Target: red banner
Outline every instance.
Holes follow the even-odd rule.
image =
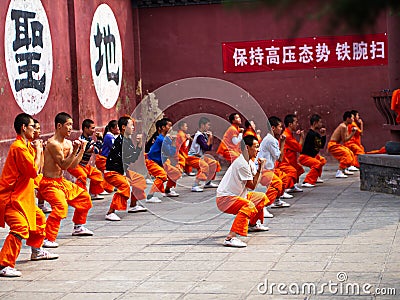
[[[387,34],[382,34],[359,35],[349,36],[316,37],[306,38],[252,41],[244,42],[229,42],[222,44],[224,73],[241,72],[251,72],[283,70],[325,68],[348,67],[383,65],[387,65]]]

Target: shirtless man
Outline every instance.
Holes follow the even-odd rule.
[[[55,241],[60,227],[60,223],[62,219],[66,218],[68,211],[68,205],[75,208],[73,219],[74,227],[72,235],[77,236],[90,236],[94,233],[83,226],[86,222],[88,212],[92,205],[89,193],[75,184],[62,177],[63,170],[76,167],[81,160],[86,146],[86,142],[78,140],[70,141],[65,138],[71,135],[73,121],[70,115],[63,111],[55,116],[55,135],[48,140],[44,155],[43,178],[40,183],[39,187],[39,191],[44,198],[49,200],[48,201],[53,209],[47,219],[45,228],[46,238],[42,247],[55,248],[59,246]]]
[[[357,131],[357,127],[353,127],[350,134],[348,131],[347,126],[353,122],[354,122],[354,117],[350,111],[346,111],[343,116],[343,122],[339,124],[333,133],[330,140],[328,144],[328,152],[339,161],[339,168],[336,174],[336,178],[347,178],[348,176],[354,174],[346,169],[355,164],[355,159],[354,155],[351,150],[343,145],[345,143],[351,139]]]

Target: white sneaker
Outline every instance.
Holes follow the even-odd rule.
[[[233,237],[229,240],[226,240],[225,238],[223,245],[229,247],[235,247],[240,248],[247,247],[247,244],[239,239],[235,237]]]
[[[50,241],[47,239],[46,238],[43,242],[43,243],[42,247],[47,248],[56,248],[60,245],[58,243],[54,241]]]
[[[274,216],[273,214],[268,211],[267,207],[264,207],[264,218],[273,218]]]
[[[218,184],[212,183],[211,181],[207,183],[204,185],[204,188],[218,188]]]
[[[153,180],[152,180],[148,178],[147,180],[146,178],[146,183],[149,184],[153,184]]]
[[[348,176],[344,174],[341,170],[337,170],[336,174],[336,178],[347,178]]]
[[[195,172],[191,172],[186,175],[190,176],[196,176],[197,173]]]
[[[350,171],[354,171],[352,172],[356,171],[360,171],[358,170],[360,169],[354,166],[350,166],[348,169]]]
[[[171,189],[170,192],[164,194],[166,195],[163,196],[168,197],[178,197],[179,195],[177,192]]]
[[[203,188],[202,188],[199,186],[192,186],[191,191],[194,192],[203,192]]]
[[[119,221],[121,220],[119,216],[118,215],[114,213],[109,213],[111,214],[107,214],[105,217],[106,220],[113,221]]]
[[[260,221],[256,221],[258,222],[253,226],[249,226],[248,228],[248,232],[253,232],[268,231],[269,229],[268,227],[263,225]]]
[[[280,199],[276,199],[275,202],[270,205],[271,208],[282,208],[288,207],[292,206],[288,203]]]
[[[159,197],[154,196],[149,199],[146,199],[146,203],[160,203],[163,201],[158,198]]]
[[[346,169],[342,172],[346,175],[353,175],[355,174],[347,169]]]
[[[286,192],[285,191],[281,197],[283,199],[291,199],[295,196],[289,194]]]
[[[147,211],[147,207],[146,209],[145,207],[138,205],[135,206],[128,209],[128,213],[146,212]]]
[[[33,261],[40,260],[53,260],[58,258],[59,257],[58,254],[54,254],[44,249],[40,248],[41,249],[37,252],[32,252],[31,255],[31,260],[35,260]]]
[[[21,277],[22,275],[22,273],[14,268],[7,266],[0,270],[0,277]]]
[[[298,192],[303,192],[303,190],[296,185],[292,186],[294,187],[285,190],[285,192],[289,193]]]
[[[309,182],[305,182],[300,186],[307,188],[312,188],[316,186],[313,184],[307,183]]]
[[[318,177],[316,181],[316,183],[324,183],[324,180],[322,178]]]
[[[93,236],[94,233],[93,232],[82,225],[73,229],[72,236]]]

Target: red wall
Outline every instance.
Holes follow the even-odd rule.
[[[151,91],[174,80],[196,76],[205,76],[223,79],[238,85],[255,97],[268,116],[277,115],[282,118],[289,113],[298,112],[302,128],[308,128],[308,117],[314,113],[322,114],[329,132],[332,132],[341,120],[344,111],[355,109],[359,111],[364,121],[366,131],[363,140],[367,150],[381,147],[389,138],[389,132],[382,129],[383,119],[379,114],[372,101],[371,92],[388,88],[388,66],[287,71],[223,74],[221,42],[283,39],[292,37],[293,22],[290,17],[279,18],[262,7],[255,10],[228,8],[218,5],[201,5],[197,6],[139,9],[141,71],[140,76],[143,81],[143,90]],[[204,105],[204,101],[197,99],[193,105],[178,105],[179,109],[171,109],[169,116],[176,120],[199,111],[214,113],[217,108],[211,104]],[[324,24],[310,21],[297,32],[297,37],[357,34],[356,32],[348,32],[327,33],[322,30]],[[374,29],[367,33],[379,33],[386,32],[386,17],[382,16]],[[231,113],[229,111],[217,111],[218,115]]]
[[[122,114],[132,112],[135,105],[134,47],[132,11],[130,0],[107,1],[91,0],[80,1],[76,0],[61,1],[47,0],[41,0],[46,12],[52,37],[53,71],[50,93],[44,108],[34,117],[40,121],[42,128],[42,135],[44,139],[52,135],[54,128],[54,116],[61,111],[65,111],[73,115],[75,129],[79,129],[84,118],[92,118],[98,127],[105,126],[109,120],[117,118]],[[93,83],[90,65],[90,52],[89,43],[92,18],[97,6],[104,2],[109,5],[113,11],[118,23],[121,38],[123,57],[123,66],[122,83],[118,101],[115,106],[110,109],[104,108],[98,101]],[[1,118],[0,127],[0,169],[1,169],[11,143],[15,137],[15,132],[13,128],[13,122],[16,115],[22,112],[15,100],[8,79],[4,56],[4,47],[0,47],[0,114]],[[10,1],[8,0],[0,6],[0,21],[3,25],[0,34],[0,41],[4,46],[4,27],[8,8]],[[76,65],[71,64],[71,47],[75,42],[77,51],[72,53],[76,58]],[[77,78],[71,74],[71,66],[76,68]],[[70,24],[75,31],[76,35],[70,29]]]

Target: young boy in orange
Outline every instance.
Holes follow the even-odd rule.
[[[193,166],[196,162],[192,160],[192,159],[188,157],[188,153],[192,139],[189,133],[187,133],[188,127],[187,123],[181,120],[178,124],[178,132],[176,138],[176,144],[177,154],[179,166],[182,172],[185,172],[186,174],[190,174]]]
[[[239,127],[241,124],[241,119],[238,113],[232,113],[228,118],[231,125],[227,130],[224,135],[218,148],[216,152],[225,158],[229,162],[231,163],[240,155],[241,151],[240,147],[240,143],[243,137],[243,133],[244,129]]]
[[[72,236],[92,236],[93,232],[83,226],[86,222],[88,213],[92,205],[89,193],[77,185],[67,180],[63,176],[63,170],[76,167],[81,160],[85,150],[86,145],[86,141],[76,140],[72,141],[65,139],[71,135],[73,121],[71,117],[68,113],[62,112],[56,115],[55,120],[55,132],[54,136],[48,139],[44,154],[43,176],[38,189],[42,196],[48,201],[52,208],[52,211],[46,221],[46,238],[43,245],[44,247],[53,248],[59,247],[56,239],[59,231],[61,220],[67,217],[68,209],[68,205],[75,208],[73,219],[74,224],[74,228],[72,232]]]
[[[211,182],[215,177],[217,171],[218,173],[221,169],[219,162],[215,160],[209,155],[205,153],[212,150],[213,136],[212,132],[210,131],[211,125],[209,119],[205,117],[201,117],[199,121],[199,128],[194,137],[188,154],[189,159],[196,163],[192,165],[199,170],[194,183],[191,189],[194,192],[202,192],[203,188],[200,185],[200,181],[205,181],[204,188],[216,188],[219,186]]]
[[[32,247],[31,260],[56,259],[58,255],[52,254],[41,248],[45,237],[44,229],[45,227],[45,216],[41,210],[35,205],[34,190],[34,180],[37,176],[43,150],[41,140],[32,141],[34,138],[34,122],[32,117],[28,114],[22,113],[15,118],[14,127],[17,137],[10,147],[3,169],[0,180],[0,226],[4,228],[6,223],[11,229],[0,252],[0,276],[7,277],[18,277],[22,275],[21,272],[15,269],[16,261],[22,246],[22,239],[26,239],[26,244]]]
[[[328,144],[327,148],[329,153],[339,161],[339,167],[336,173],[336,178],[347,178],[348,176],[354,174],[346,169],[355,164],[355,158],[353,152],[343,144],[350,140],[354,135],[357,130],[357,127],[352,127],[351,132],[349,134],[347,127],[354,122],[354,117],[350,111],[346,111],[343,116],[343,120],[334,131]]]
[[[261,143],[262,139],[260,134],[260,130],[256,130],[256,126],[254,122],[255,121],[250,120],[246,120],[245,123],[245,127],[243,135],[243,137],[250,135],[251,135],[255,136],[258,140],[259,143]]]
[[[288,114],[290,115],[285,116],[284,123],[286,127],[283,134],[286,136],[284,151],[284,155],[282,161],[278,163],[278,168],[282,171],[287,175],[289,179],[288,183],[289,187],[285,192],[302,192],[302,189],[296,185],[299,181],[300,175],[305,172],[302,167],[298,162],[298,155],[301,151],[304,140],[304,131],[298,130],[298,117],[292,114]],[[300,139],[298,142],[294,136],[294,133],[300,135]]]
[[[264,219],[263,210],[264,206],[269,204],[269,200],[265,194],[260,192],[248,192],[248,190],[254,190],[259,182],[261,177],[261,171],[264,169],[265,159],[258,159],[258,167],[257,169],[253,161],[257,155],[259,147],[257,139],[253,136],[248,136],[243,139],[243,152],[230,166],[223,177],[217,190],[216,202],[219,209],[223,212],[236,215],[235,219],[229,233],[224,241],[223,245],[231,247],[245,247],[248,245],[236,237],[236,235],[247,236],[247,232],[266,231],[270,229],[262,224]]]
[[[365,154],[365,150],[361,143],[361,136],[363,132],[363,122],[359,115],[359,111],[353,110],[351,112],[354,118],[353,122],[347,126],[348,128],[348,133],[350,134],[352,130],[353,127],[356,127],[357,129],[355,133],[351,139],[345,143],[343,144],[352,151],[355,157],[355,164],[349,167],[348,170],[351,171],[359,171],[358,155]]]
[[[159,128],[157,128],[160,132],[147,155],[147,159],[145,161],[148,172],[155,178],[154,182],[148,195],[146,201],[152,203],[157,203],[162,201],[153,195],[157,192],[165,193],[165,196],[172,197],[177,197],[180,195],[173,189],[176,185],[176,181],[181,177],[181,172],[178,168],[173,166],[168,158],[176,155],[176,147],[172,146],[173,141],[168,134],[172,127],[172,121],[167,118],[163,118],[158,123]],[[164,182],[166,182],[166,186],[164,189]]]
[[[95,133],[95,126],[94,122],[90,119],[85,119],[82,123],[82,134],[79,139],[87,142],[84,153],[81,160],[78,165],[74,168],[68,168],[68,172],[76,178],[76,184],[80,187],[86,190],[87,188],[87,178],[91,179],[90,180],[89,193],[91,194],[92,200],[101,200],[105,198],[98,195],[104,192],[103,183],[104,180],[101,171],[89,164],[92,154],[98,154],[102,147],[102,141],[103,137],[101,132],[96,132],[96,141],[93,140],[92,137]]]
[[[117,191],[114,195],[108,211],[105,217],[106,220],[115,221],[121,221],[120,217],[114,212],[117,210],[127,210],[127,199],[131,198],[129,213],[133,213],[147,211],[147,209],[137,204],[137,200],[146,200],[146,195],[144,191],[146,188],[146,182],[144,177],[140,174],[128,169],[130,164],[135,162],[139,157],[142,150],[142,136],[138,134],[136,138],[137,145],[134,147],[131,137],[134,131],[134,121],[131,117],[125,116],[118,119],[118,126],[121,134],[116,138],[107,158],[105,176],[106,181],[113,186],[117,187]]]
[[[314,187],[317,182],[322,184],[323,180],[319,177],[321,177],[323,167],[327,162],[325,158],[319,155],[319,150],[325,146],[326,142],[326,129],[322,127],[322,121],[321,116],[315,114],[311,116],[310,121],[311,128],[310,129],[306,136],[301,153],[299,157],[299,161],[302,165],[310,168],[310,170],[306,176],[303,182],[302,187]]]
[[[38,200],[38,207],[45,213],[49,213],[51,212],[51,208],[45,205],[45,201],[39,192],[36,189],[36,196]],[[38,176],[34,179],[35,184],[35,188],[37,189],[43,176],[42,171],[43,166],[44,162],[44,155],[42,151],[42,153],[38,172]],[[40,124],[38,120],[34,119],[35,129],[34,136],[34,140],[36,140],[40,139],[41,129],[41,128]],[[45,146],[44,144],[43,147]]]

